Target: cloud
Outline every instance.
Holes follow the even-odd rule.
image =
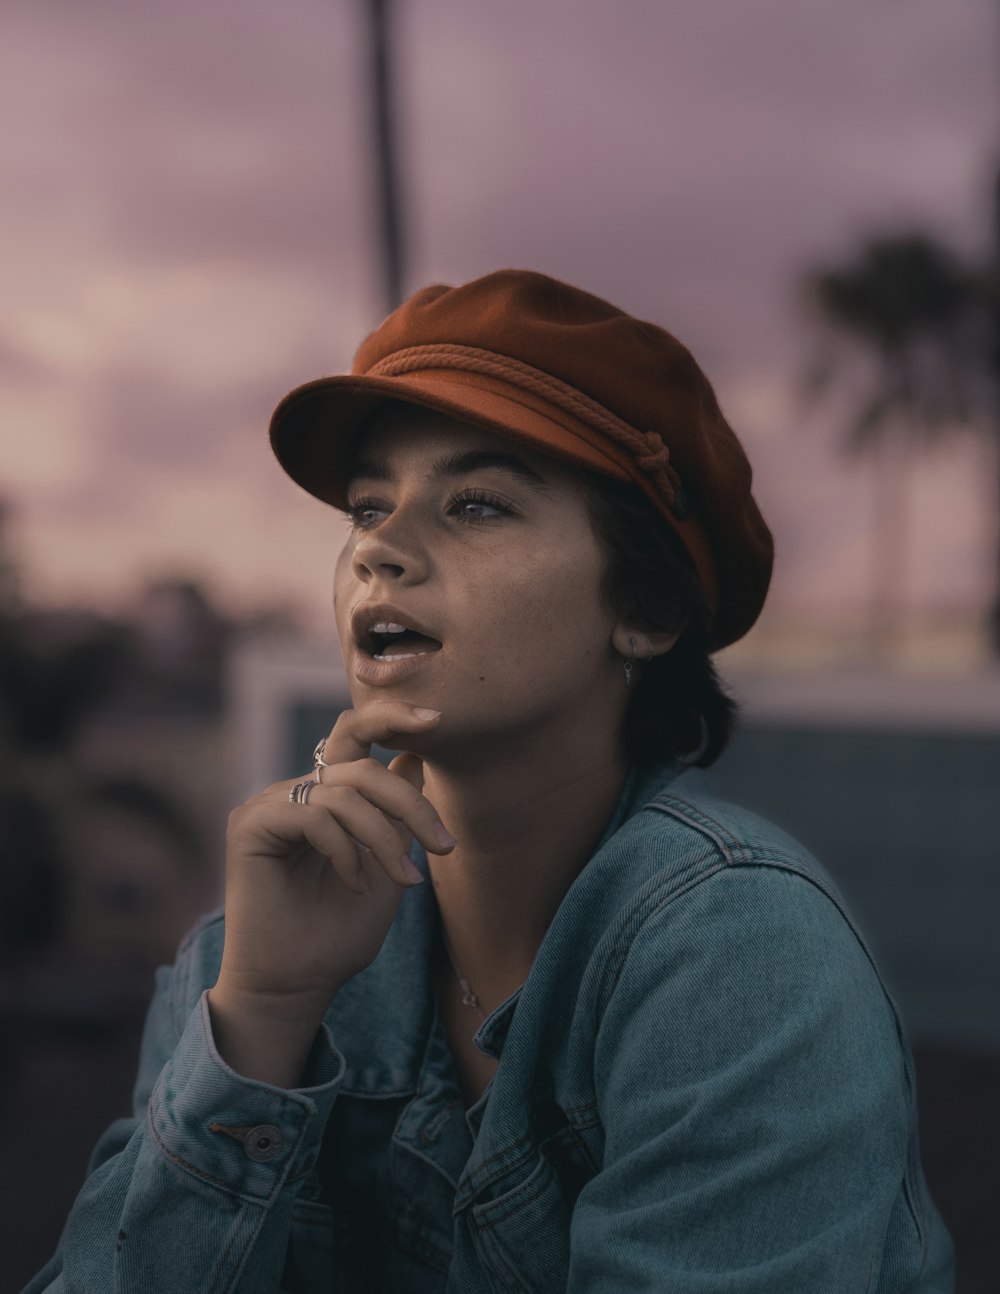
[[[972,2],[945,10],[928,0],[901,7],[853,2],[835,6],[772,0],[748,6],[716,1],[696,6],[631,3],[624,21],[621,8],[592,0],[576,5],[570,26],[555,6],[508,5],[491,23],[478,8],[439,3],[403,9],[413,116],[407,133],[420,238],[414,279],[458,277],[500,264],[523,263],[529,247],[535,264],[579,281],[723,353],[752,351],[759,362],[774,361],[787,348],[789,314],[784,282],[799,265],[825,248],[834,253],[860,226],[911,216],[967,235],[979,172],[986,164],[996,101],[992,44],[976,39],[976,28],[993,22]]]
[[[42,360],[16,341],[7,330],[0,330],[0,376],[17,381],[26,380],[35,382],[49,374],[49,368]]]
[[[0,165],[15,199],[0,211],[0,369],[8,378],[0,472],[21,498],[26,545],[47,589],[120,587],[142,564],[200,560],[228,588],[295,588],[304,600],[326,575],[315,538],[336,521],[280,476],[266,443],[266,421],[276,400],[298,381],[345,368],[358,341],[383,315],[375,253],[366,44],[361,5],[315,0],[175,0],[169,5],[137,5],[121,0],[9,0],[0,22],[7,67],[0,81]],[[996,102],[992,15],[978,0],[843,0],[836,5],[800,0],[704,0],[697,5],[579,0],[571,7],[510,0],[501,8],[449,0],[398,0],[395,54],[411,283],[463,280],[501,265],[533,266],[578,283],[677,332],[705,365],[747,446],[780,541],[775,596],[797,605],[853,596],[865,577],[864,543],[843,510],[846,497],[859,507],[867,471],[842,465],[828,442],[838,430],[833,413],[806,432],[788,397],[802,359],[804,322],[795,312],[791,283],[803,265],[847,254],[860,230],[902,221],[926,224],[971,249],[985,239]],[[927,586],[985,587],[981,534],[962,517],[989,515],[985,498],[968,507],[969,474],[946,477],[944,508],[917,491]]]

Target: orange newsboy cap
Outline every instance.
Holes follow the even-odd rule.
[[[313,496],[344,509],[348,466],[366,421],[386,399],[404,401],[500,434],[590,470],[637,486],[681,540],[704,586],[712,614],[712,651],[738,640],[754,625],[764,603],[773,565],[773,539],[751,493],[752,469],[742,446],[721,413],[711,385],[685,346],[663,328],[637,319],[596,296],[534,271],[500,270],[459,287],[431,286],[414,293],[361,343],[350,374],[319,378],[293,390],[277,406],[270,424],[271,445],[284,470]]]

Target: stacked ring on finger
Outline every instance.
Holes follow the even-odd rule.
[[[311,790],[316,784],[315,780],[310,779],[301,781],[292,786],[289,792],[289,800],[291,803],[306,804]]]
[[[322,782],[322,769],[332,767],[332,765],[324,760],[323,755],[327,738],[321,737],[313,753],[314,777],[316,782]]]

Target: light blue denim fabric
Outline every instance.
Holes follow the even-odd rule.
[[[112,1124],[100,1142],[54,1258],[26,1290],[83,1294],[331,1294],[494,1294],[498,1291],[789,1294],[950,1294],[954,1287],[952,1243],[926,1189],[919,1157],[912,1060],[897,1014],[862,939],[825,871],[797,841],[751,812],[712,798],[704,772],[670,764],[630,775],[604,838],[565,896],[525,984],[482,1023],[476,1044],[500,1062],[490,1087],[466,1113],[427,972],[439,915],[430,884],[407,891],[379,958],[339,993],[310,1057],[302,1088],[286,1091],[242,1078],[223,1063],[213,1044],[204,992],[215,981],[224,937],[219,913],[203,919],[182,945],[174,968],[161,969],[144,1036],[132,1118]]]

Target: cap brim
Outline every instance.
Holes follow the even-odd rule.
[[[270,440],[275,454],[286,473],[313,496],[343,509],[348,468],[365,425],[385,401],[398,401],[441,414],[515,440],[567,462],[626,481],[630,477],[625,456],[617,457],[586,424],[530,395],[519,391],[515,400],[506,384],[483,377],[434,370],[401,378],[346,375],[321,378],[294,389],[279,403],[270,420]]]

